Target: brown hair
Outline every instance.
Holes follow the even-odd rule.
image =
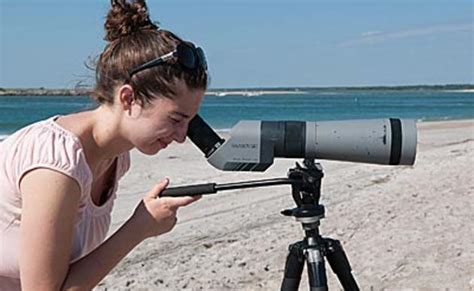
[[[106,35],[104,39],[109,42],[100,56],[96,65],[96,84],[92,94],[93,98],[101,104],[113,104],[113,93],[116,86],[128,83],[133,87],[136,99],[140,100],[143,104],[148,104],[159,95],[171,97],[175,94],[174,86],[177,79],[183,80],[189,89],[206,89],[208,77],[206,71],[202,68],[191,70],[184,68],[174,60],[167,61],[166,64],[141,71],[129,79],[129,72],[137,66],[173,51],[182,40],[170,31],[159,29],[158,23],[151,22],[145,0],[133,0],[129,2],[125,0],[111,0],[112,6],[106,18],[105,27]]]

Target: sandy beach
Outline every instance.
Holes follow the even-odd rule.
[[[418,155],[414,166],[395,167],[320,160],[324,170],[321,202],[326,208],[326,216],[321,222],[321,233],[325,236],[340,240],[345,250],[361,290],[474,290],[474,120],[456,121],[430,122],[418,123]],[[288,245],[305,237],[300,223],[280,214],[280,210],[295,207],[288,185],[262,189],[230,191],[204,197],[196,203],[180,210],[178,224],[172,232],[156,238],[146,240],[123,260],[94,290],[279,290],[281,282]],[[128,218],[143,195],[163,177],[170,177],[172,186],[211,182],[222,183],[265,178],[285,177],[288,169],[294,166],[294,160],[279,160],[265,173],[235,173],[218,171],[207,163],[198,149],[188,141],[181,145],[173,145],[153,158],[132,151],[132,168],[121,182],[113,214],[112,232]],[[327,264],[330,290],[341,290],[338,282]],[[308,290],[305,270],[299,290]]]

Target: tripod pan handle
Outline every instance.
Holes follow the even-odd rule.
[[[216,184],[217,183],[208,183],[206,184],[201,184],[189,186],[174,187],[168,188],[163,191],[160,196],[163,197],[170,197],[191,196],[207,194],[213,194],[217,192],[215,188]]]

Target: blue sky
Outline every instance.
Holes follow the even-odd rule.
[[[310,86],[348,86],[474,83],[474,20],[473,1],[468,0],[266,0],[148,0],[151,17],[163,27],[203,47],[208,57],[212,79],[211,88],[245,87]],[[103,40],[103,21],[109,7],[109,1],[89,0],[0,0],[0,87],[31,87],[70,88],[81,82],[91,84],[94,73],[84,67],[84,62],[100,53],[105,44]]]

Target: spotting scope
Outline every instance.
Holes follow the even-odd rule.
[[[273,164],[274,158],[306,158],[355,162],[390,165],[413,165],[415,160],[417,143],[416,121],[392,118],[384,119],[352,120],[322,121],[313,122],[305,121],[240,121],[231,129],[228,140],[222,139],[198,114],[189,123],[188,136],[192,141],[205,155],[209,163],[218,169],[226,171],[264,171]]]

